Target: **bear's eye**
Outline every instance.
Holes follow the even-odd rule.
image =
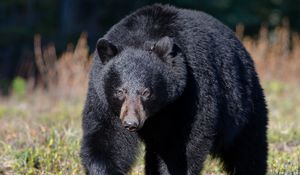
[[[143,90],[145,91],[142,92],[142,96],[144,99],[148,99],[150,97],[151,93],[149,89],[147,88]]]
[[[120,99],[122,99],[126,93],[126,90],[124,89],[116,89],[115,94],[115,96],[119,98]]]

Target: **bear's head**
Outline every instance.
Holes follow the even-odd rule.
[[[181,50],[171,37],[164,37],[156,41],[146,41],[143,46],[138,48],[130,47],[121,48],[105,39],[100,39],[97,44],[97,53],[102,63],[108,71],[104,76],[104,86],[106,98],[110,109],[112,110],[115,115],[119,117],[124,127],[130,131],[134,131],[141,129],[147,119],[153,116],[168,104],[172,103],[181,96],[186,85],[186,76],[187,72],[184,54],[181,51]]]

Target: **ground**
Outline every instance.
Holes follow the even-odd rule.
[[[83,99],[74,99],[70,98],[57,100],[57,98],[46,96],[44,91],[38,91],[26,97],[17,95],[5,98],[0,96],[0,175],[13,174],[77,174],[84,174],[80,163],[79,152],[81,133],[81,112],[83,108]],[[300,96],[299,85],[274,81],[264,81],[263,85],[266,94],[269,111],[269,130],[268,134],[269,146],[269,157],[268,161],[269,169],[268,174],[273,175],[296,175],[300,174]],[[217,161],[208,160],[203,174],[217,175],[222,174],[222,170]],[[141,155],[132,171],[131,175],[143,175],[143,161]]]

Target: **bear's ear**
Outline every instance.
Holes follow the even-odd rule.
[[[109,40],[103,39],[99,39],[97,42],[97,44],[96,49],[97,47],[97,52],[103,64],[106,64],[110,59],[116,55],[117,55],[118,51],[117,47],[113,44],[108,41]]]
[[[153,52],[155,52],[160,58],[175,57],[180,50],[178,46],[174,43],[173,39],[167,36],[166,36],[157,41],[156,43],[153,47]]]

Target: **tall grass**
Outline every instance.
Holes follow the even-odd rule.
[[[35,82],[39,81],[37,87],[46,89],[48,93],[52,96],[77,96],[79,97],[84,95],[85,90],[87,87],[89,67],[90,67],[91,59],[89,53],[89,48],[87,44],[87,36],[84,32],[80,37],[75,48],[74,49],[72,44],[68,44],[66,51],[57,59],[55,45],[51,44],[42,49],[41,42],[41,35],[35,35],[34,40],[34,46],[35,62],[37,66],[39,72],[41,76],[40,80],[36,79]]]
[[[237,26],[237,34],[241,39],[248,51],[251,55],[255,62],[258,73],[261,78],[266,80],[275,79],[283,81],[294,82],[300,83],[299,77],[300,73],[300,37],[298,33],[291,32],[289,27],[289,23],[286,18],[283,22],[282,26],[277,27],[274,31],[269,31],[267,27],[263,25],[261,28],[257,39],[252,38],[243,36],[243,26]]]
[[[43,48],[41,45],[41,36],[37,34],[34,38],[34,52],[36,65],[41,76],[34,80],[39,88],[45,89],[53,96],[79,96],[84,95],[87,85],[88,78],[87,77],[89,70],[92,55],[89,55],[89,48],[87,44],[87,36],[84,32],[80,37],[75,48],[70,43],[67,47],[66,51],[58,58],[56,52],[55,46],[50,44]],[[265,25],[261,27],[258,37],[254,38],[243,35],[244,28],[242,25],[238,25],[236,29],[236,33],[252,57],[254,59],[259,76],[264,80],[270,80],[275,79],[283,81],[294,82],[299,83],[300,67],[300,38],[299,34],[291,32],[289,28],[288,20],[284,20],[283,25],[278,27],[274,31],[269,31]]]

